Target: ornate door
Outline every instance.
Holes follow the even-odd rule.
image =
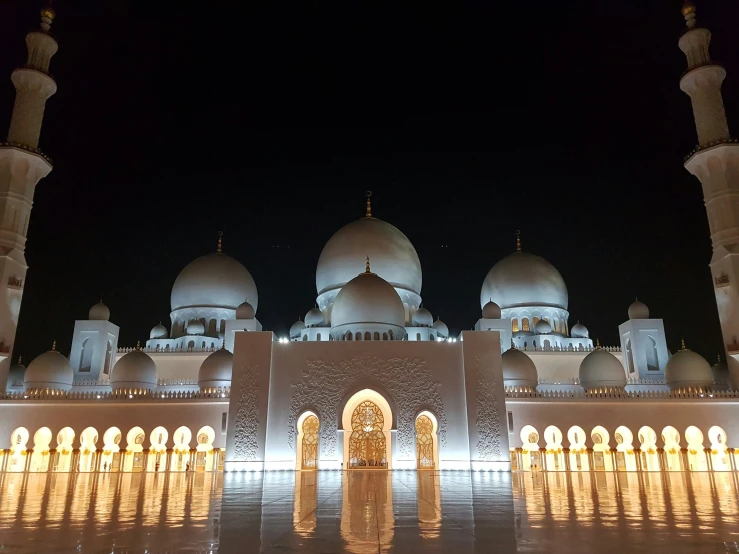
[[[349,460],[348,469],[365,468],[387,468],[386,449],[386,442],[383,430],[384,424],[384,417],[379,407],[371,401],[364,401],[357,406],[352,415],[351,423],[352,431],[349,440]]]

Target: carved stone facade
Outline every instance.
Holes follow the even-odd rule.
[[[440,452],[446,447],[447,423],[438,383],[433,381],[432,374],[424,360],[397,357],[384,359],[366,353],[334,363],[329,363],[319,359],[309,359],[299,382],[294,384],[289,421],[288,442],[291,449],[295,449],[296,422],[301,413],[307,410],[315,411],[321,420],[321,452],[323,457],[329,458],[337,455],[336,433],[342,415],[339,411],[342,400],[348,392],[364,386],[372,388],[374,383],[380,383],[392,398],[387,399],[395,403],[397,427],[397,438],[401,457],[415,458],[415,419],[419,412],[427,409],[437,417]]]
[[[492,368],[492,361],[482,356],[476,356],[474,361],[477,378],[477,414],[476,423],[478,435],[477,450],[480,459],[486,461],[496,461],[501,459],[501,436],[500,421],[498,415],[498,404],[495,392],[497,386]]]
[[[241,369],[237,395],[232,389],[232,396],[238,403],[238,408],[233,426],[234,432],[234,441],[235,459],[243,461],[253,461],[257,459],[258,449],[259,407],[259,366],[255,364],[249,364]]]

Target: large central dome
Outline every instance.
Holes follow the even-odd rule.
[[[526,252],[517,251],[498,262],[489,272],[484,281],[481,291],[480,299],[482,308],[491,300],[499,305],[502,309],[527,306],[543,306],[559,308],[566,310],[568,306],[568,292],[564,281],[561,275],[555,267],[543,258]]]
[[[370,257],[373,272],[397,289],[404,289],[420,295],[422,280],[422,273],[419,258],[413,246],[407,237],[393,225],[372,217],[365,217],[344,226],[331,237],[325,246],[319,258],[316,274],[316,287],[319,295],[328,291],[338,289],[364,271],[365,258]]]
[[[174,283],[171,294],[171,310],[192,307],[211,307],[231,309],[235,309],[246,300],[251,304],[256,311],[258,300],[257,290],[254,280],[249,272],[241,263],[221,252],[215,252],[198,258],[187,265],[180,273]]]

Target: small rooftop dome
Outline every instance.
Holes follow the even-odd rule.
[[[504,382],[504,386],[520,386],[534,388],[538,385],[538,374],[536,366],[529,356],[515,348],[511,348],[502,354],[502,366]]]
[[[168,332],[166,327],[160,323],[152,328],[150,332],[150,339],[166,339],[168,336]]]
[[[586,326],[583,325],[578,321],[570,330],[571,337],[576,338],[589,338],[589,331]]]
[[[205,333],[205,328],[202,322],[198,320],[193,320],[188,323],[186,330],[186,335],[201,335]]]
[[[246,320],[255,318],[255,308],[247,301],[245,301],[236,308],[236,320]]]
[[[201,390],[220,387],[223,388],[230,387],[231,383],[233,366],[233,357],[232,353],[224,348],[221,348],[208,356],[201,364],[198,374],[198,383]]]
[[[591,352],[582,360],[579,370],[579,377],[581,386],[586,390],[602,387],[607,387],[624,388],[627,382],[625,370],[621,362],[612,354],[599,347]]]
[[[157,384],[157,372],[156,365],[150,356],[138,348],[137,344],[137,349],[130,352],[121,357],[113,367],[110,379],[110,385],[113,390],[124,389],[137,389],[152,390],[156,388]]]
[[[549,322],[543,319],[541,319],[536,323],[535,328],[535,333],[539,335],[546,335],[552,333],[552,328]]]
[[[88,316],[88,320],[97,320],[108,321],[110,317],[110,311],[108,307],[102,301],[92,306],[89,311]]]
[[[628,313],[629,319],[649,319],[649,311],[648,307],[637,299],[629,306]]]
[[[432,326],[437,332],[440,337],[447,338],[449,335],[449,330],[446,324],[441,320],[437,316],[437,319]]]
[[[664,373],[666,384],[672,389],[678,389],[692,387],[712,388],[713,382],[713,375],[711,367],[703,357],[696,353],[686,348],[683,340],[682,348],[670,357],[665,366]]]
[[[48,389],[68,391],[72,388],[74,372],[67,358],[55,350],[56,342],[54,342],[51,350],[36,357],[29,365],[25,372],[24,379],[25,390],[44,389]]]
[[[413,314],[412,321],[413,326],[422,327],[431,327],[433,324],[433,317],[431,313],[425,308],[422,306]]]
[[[324,316],[322,312],[317,307],[313,307],[305,316],[305,326],[311,327],[316,326],[322,326],[324,323]]]
[[[300,336],[306,325],[301,321],[299,320],[292,324],[289,333],[290,338],[295,338]]]
[[[483,319],[501,319],[501,310],[500,306],[491,299],[490,301],[485,304],[482,310],[482,315]]]

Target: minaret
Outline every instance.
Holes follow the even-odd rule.
[[[57,85],[49,73],[50,58],[56,53],[58,46],[56,40],[48,33],[55,14],[49,6],[41,10],[40,28],[25,35],[28,54],[26,64],[13,71],[11,78],[16,90],[16,97],[7,142],[0,144],[0,286],[6,292],[0,295],[0,358],[9,356],[15,340],[16,328],[27,268],[24,253],[29,220],[36,184],[52,170],[51,162],[38,148],[46,100],[56,92]]]
[[[696,8],[690,1],[686,1],[682,10],[688,28],[679,40],[679,47],[686,55],[688,67],[680,81],[680,87],[691,99],[699,145],[690,153],[685,163],[686,169],[700,180],[707,212],[713,251],[710,265],[724,342],[728,354],[739,357],[739,145],[730,135],[721,92],[721,88],[726,72],[724,68],[710,59],[709,48],[711,34],[709,30],[697,26]]]

